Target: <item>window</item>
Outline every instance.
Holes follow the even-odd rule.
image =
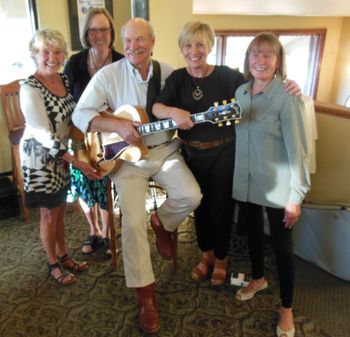
[[[286,61],[288,77],[296,81],[300,86],[304,95],[316,97],[321,60],[326,32],[326,30],[300,31],[275,31],[271,30],[271,32],[278,36],[286,52]],[[245,52],[250,42],[259,31],[239,31],[222,32],[218,31],[216,34],[216,40],[213,50],[209,56],[209,62],[216,64],[221,64],[229,66],[243,72],[243,67]]]
[[[34,72],[35,68],[28,51],[28,45],[33,33],[37,27],[36,8],[35,0],[12,0],[10,1],[4,1],[0,2],[0,29],[1,33],[0,38],[0,43],[3,47],[3,51],[0,55],[0,72],[1,76],[0,80],[0,84],[8,83],[17,79],[24,78]]]

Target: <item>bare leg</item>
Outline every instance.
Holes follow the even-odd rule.
[[[56,228],[56,252],[57,256],[62,256],[66,254],[67,250],[65,242],[65,217],[66,203],[63,203],[58,209],[57,219]]]
[[[112,254],[112,252],[110,248],[110,232],[109,215],[107,210],[102,209],[99,207],[102,225],[102,237],[104,246],[105,254],[109,256],[113,255]]]
[[[57,235],[57,220],[59,208],[50,209],[46,208],[40,208],[40,235],[43,246],[48,258],[50,264],[58,263],[56,251]]]
[[[40,235],[43,246],[48,258],[49,262],[49,272],[54,279],[58,282],[63,285],[71,283],[75,280],[75,276],[71,274],[64,274],[61,268],[59,267],[57,255],[63,254],[64,255],[66,251],[65,240],[64,227],[65,203],[61,206],[56,208],[51,209],[45,208],[40,208]]]
[[[89,208],[87,204],[80,198],[79,197],[79,202],[82,209],[88,222],[89,226],[89,236],[97,237],[101,237],[101,232],[98,223],[97,205],[96,204],[91,208]],[[92,253],[95,249],[94,245],[95,245],[96,240],[93,240],[89,243],[84,243],[82,250],[83,253]]]
[[[98,223],[97,211],[97,207],[96,203],[92,208],[89,208],[87,204],[80,198],[79,199],[79,203],[85,215],[89,225],[90,229],[90,235],[101,235],[100,230]]]

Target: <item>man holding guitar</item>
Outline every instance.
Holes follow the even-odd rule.
[[[157,132],[141,137],[138,128],[148,120],[155,123],[156,119],[151,112],[153,101],[173,69],[168,65],[151,60],[155,37],[152,26],[144,19],[136,18],[127,22],[122,29],[125,58],[102,68],[91,80],[81,97],[73,114],[73,122],[82,132],[93,131],[101,132],[101,136],[117,134],[127,145],[128,151],[124,150],[116,157],[125,159],[116,172],[109,174],[118,191],[120,206],[123,214],[122,229],[122,243],[125,275],[127,287],[136,288],[139,302],[139,324],[141,329],[149,333],[158,331],[160,327],[159,316],[155,301],[155,280],[152,267],[145,223],[145,195],[151,178],[166,190],[168,197],[156,213],[151,215],[151,224],[155,232],[158,251],[163,258],[170,260],[174,254],[174,245],[171,234],[178,226],[199,204],[202,196],[198,184],[179,152],[180,142],[173,139],[174,131]],[[147,115],[131,112],[126,108],[115,114],[105,113],[109,108],[113,111],[126,104],[146,108]]]

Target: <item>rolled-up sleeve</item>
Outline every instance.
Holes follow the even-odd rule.
[[[92,119],[99,115],[99,112],[106,110],[108,108],[108,104],[107,93],[104,85],[97,73],[91,80],[84,91],[80,98],[74,111],[72,117],[73,124],[77,127],[84,133],[88,130],[89,125]]]

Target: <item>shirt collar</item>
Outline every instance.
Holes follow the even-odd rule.
[[[261,91],[258,95],[264,94],[269,98],[271,98],[274,94],[274,93],[277,89],[282,81],[281,78],[273,78],[269,84],[265,87],[263,91]],[[253,83],[251,79],[246,85],[246,87],[244,91],[244,94],[246,94],[251,91],[250,90],[252,86]]]
[[[127,60],[127,66],[129,70],[129,72],[139,81],[137,82],[148,83],[150,79],[153,75],[153,62],[151,62],[149,67],[148,72],[147,79],[145,80],[143,80],[138,70]]]

